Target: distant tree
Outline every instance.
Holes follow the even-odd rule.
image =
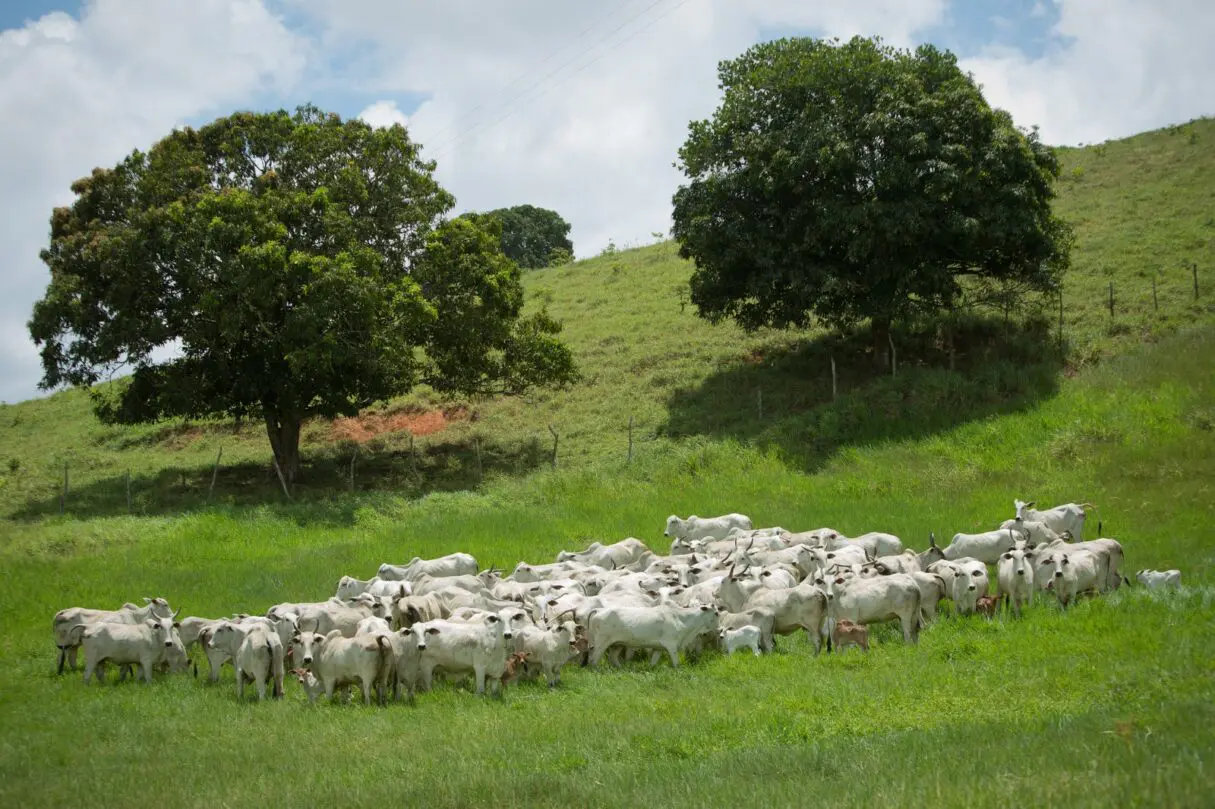
[[[574,255],[570,250],[564,247],[555,247],[550,251],[546,266],[561,266],[574,262]]]
[[[572,227],[555,211],[528,205],[520,205],[515,207],[497,209],[482,213],[470,212],[462,216],[482,223],[491,218],[501,223],[501,244],[503,252],[522,267],[531,269],[544,267],[552,265],[555,250],[564,249],[572,257],[573,245],[567,236]]]
[[[347,415],[424,382],[444,391],[517,394],[535,385],[561,384],[576,376],[570,353],[555,337],[561,327],[545,314],[520,317],[523,298],[518,267],[501,253],[496,236],[469,222],[441,220],[454,201],[433,179],[434,164],[423,162],[403,126],[379,129],[304,105],[294,113],[237,113],[197,129],[176,130],[144,153],[137,150],[111,170],[99,169],[72,185],[76,201],[52,213],[50,246],[41,254],[51,271],[51,281],[28,326],[41,352],[44,390],[68,383],[86,387],[125,367],[133,371],[128,383],[93,392],[96,414],[106,422],[137,423],[173,416],[252,415],[263,418],[276,460],[288,480],[297,474],[301,423],[305,417]],[[155,363],[153,350],[177,344],[177,359]]]
[[[877,359],[884,364],[891,320],[947,307],[960,297],[965,275],[1022,283],[1035,290],[1054,289],[1069,263],[1071,232],[1050,210],[1060,166],[1053,151],[1032,132],[1019,131],[1007,112],[990,108],[973,79],[959,69],[954,55],[927,45],[908,53],[859,36],[848,42],[793,37],[758,45],[718,67],[724,98],[711,120],[694,121],[679,153],[680,167],[691,181],[674,194],[674,234],[683,257],[695,261],[690,294],[702,318],[733,318],[745,328],[806,326],[813,316],[836,327],[871,318]]]

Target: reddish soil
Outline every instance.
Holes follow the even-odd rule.
[[[407,431],[416,436],[427,435],[442,431],[452,422],[467,420],[470,414],[463,408],[454,408],[449,410],[402,411],[386,414],[368,414],[351,418],[338,418],[333,421],[331,431],[333,440],[352,440],[358,442],[364,442],[382,434]]]

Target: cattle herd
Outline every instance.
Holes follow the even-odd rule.
[[[850,538],[828,528],[794,533],[780,528],[755,528],[747,516],[668,518],[664,535],[672,541],[667,555],[658,555],[637,538],[559,553],[554,563],[518,563],[508,576],[491,565],[483,571],[468,553],[381,567],[369,581],[343,576],[327,601],[275,604],[262,617],[240,613],[227,618],[179,617],[163,597],[146,598],[143,606],[127,603],[117,610],[65,609],[53,616],[59,671],[77,666],[77,650],[84,648],[84,681],[104,680],[106,663],[117,665],[123,680],[135,665],[149,682],[155,670],[186,671],[193,646],[207,659],[213,682],[226,662],[234,666],[238,697],[251,682],[262,700],[269,685],[273,696],[281,696],[288,665],[310,701],[358,686],[365,702],[428,690],[436,673],[448,677],[473,676],[477,693],[500,692],[504,682],[544,676],[550,687],[558,683],[562,667],[573,660],[595,667],[606,653],[614,666],[626,655],[649,652],[654,665],[666,654],[674,667],[714,645],[727,654],[745,648],[757,656],[775,649],[775,637],[804,630],[814,649],[869,648],[868,624],[897,619],[905,642],[916,642],[921,625],[935,620],[940,602],[951,601],[955,612],[994,615],[1001,604],[1016,616],[1039,592],[1055,598],[1064,609],[1082,594],[1106,592],[1123,584],[1123,545],[1111,538],[1082,541],[1087,505],[1068,504],[1043,511],[1016,499],[1014,516],[985,534],[958,534],[942,549],[931,534],[925,551],[906,550],[898,537],[877,531]],[[1178,586],[1180,572],[1143,570],[1136,576],[1145,586]],[[990,567],[995,568],[995,593],[991,594]]]

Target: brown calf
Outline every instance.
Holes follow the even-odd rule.
[[[868,633],[868,626],[857,624],[847,619],[840,619],[835,624],[832,634],[832,643],[836,652],[842,652],[843,648],[850,645],[856,645],[866,652],[869,650]]]

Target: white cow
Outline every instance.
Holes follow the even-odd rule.
[[[1004,553],[999,560],[997,571],[997,596],[1006,596],[1016,616],[1020,618],[1022,604],[1031,604],[1034,590],[1034,568],[1032,554],[1022,549],[1014,549]]]
[[[1144,569],[1137,572],[1136,579],[1145,586],[1151,588],[1178,588],[1181,584],[1181,572],[1177,569],[1162,571],[1151,569]]]
[[[918,638],[921,607],[921,594],[917,582],[908,574],[895,574],[876,578],[846,577],[840,576],[826,580],[827,596],[829,607],[829,623],[832,627],[841,619],[847,619],[856,624],[867,624],[897,618],[900,622],[905,643],[915,642]]]
[[[719,628],[719,642],[723,651],[728,655],[732,655],[735,651],[741,648],[750,648],[755,656],[760,656],[761,631],[758,626],[749,625],[731,629]]]
[[[974,558],[986,564],[996,564],[1003,553],[1016,547],[1018,542],[1026,537],[1025,532],[1012,528],[1002,528],[976,534],[958,533],[954,535],[950,545],[943,549],[939,549],[935,541],[935,534],[930,534],[930,547],[938,549],[945,560],[954,561],[964,558]]]
[[[367,580],[362,580],[348,576],[343,576],[338,583],[336,594],[336,598],[344,600],[351,599],[365,593],[377,597],[388,597],[399,598],[412,594],[412,587],[410,582],[397,580],[387,580],[377,577]]]
[[[732,529],[751,530],[752,522],[748,516],[738,513],[731,513],[717,517],[703,518],[691,514],[686,520],[674,515],[668,517],[663,536],[675,539],[689,540],[706,539],[724,539]]]
[[[830,551],[849,546],[861,547],[869,558],[898,554],[903,551],[903,544],[900,538],[892,534],[881,532],[869,532],[859,536],[850,538],[831,528],[821,528],[813,531],[794,534],[789,541],[794,544],[799,542],[825,548]]]
[[[979,559],[972,558],[965,560],[954,560],[954,566],[957,571],[953,583],[952,598],[959,613],[966,614],[974,612],[979,598],[988,594],[990,584],[986,564]]]
[[[308,667],[316,677],[327,698],[332,699],[335,689],[340,687],[348,694],[349,685],[358,685],[363,693],[364,703],[370,705],[372,692],[386,663],[392,654],[389,638],[385,635],[359,635],[345,637],[336,629],[323,636],[314,632],[300,632],[294,636],[292,644],[293,660]],[[309,692],[309,700],[315,700],[316,692]]]
[[[1065,608],[1075,600],[1079,594],[1090,591],[1099,591],[1102,582],[1101,561],[1097,555],[1087,550],[1070,550],[1066,552],[1056,549],[1044,554],[1037,554],[1036,575],[1042,575],[1045,583],[1042,588],[1054,592],[1061,607]]]
[[[702,635],[716,630],[717,613],[712,607],[686,608],[669,605],[652,607],[612,607],[591,612],[588,622],[588,638],[590,646],[588,665],[595,666],[607,650],[616,644],[631,649],[663,650],[667,652],[674,667],[678,667],[680,651]]]
[[[928,623],[935,620],[939,603],[942,599],[949,597],[951,591],[947,588],[943,575],[919,571],[908,573],[919,587],[921,595],[921,623]]]
[[[285,672],[284,660],[285,656],[283,644],[277,633],[262,623],[235,624],[224,620],[209,631],[209,642],[211,646],[222,649],[231,656],[234,664],[238,699],[242,699],[245,682],[254,682],[259,701],[264,700],[267,682],[272,683],[272,697],[283,697],[283,684]]]
[[[471,673],[474,677],[477,694],[484,694],[487,679],[499,695],[506,666],[507,651],[502,621],[492,614],[483,621],[470,623],[442,620],[414,624],[408,631],[421,654],[419,664],[419,680],[423,690],[430,690],[434,669],[439,668],[448,673]]]
[[[1026,502],[1014,499],[1015,519],[1021,521],[1034,521],[1043,523],[1057,534],[1061,535],[1068,531],[1075,539],[1082,539],[1084,524],[1088,510],[1095,510],[1095,506],[1090,503],[1079,504],[1069,503],[1040,511],[1033,508],[1037,501]]]
[[[621,569],[642,563],[653,556],[653,552],[639,539],[630,537],[607,546],[595,541],[586,550],[578,552],[562,551],[557,555],[557,562],[576,562],[587,565],[595,565],[610,569]]]
[[[434,577],[465,575],[476,576],[479,570],[476,560],[471,554],[459,552],[426,561],[416,556],[405,565],[398,566],[385,563],[380,566],[377,574],[380,579],[412,581],[424,573]]]
[[[73,643],[70,638],[80,638],[79,633],[74,632],[75,627],[101,622],[135,624],[139,624],[150,618],[164,618],[173,619],[175,615],[165,598],[157,597],[150,598],[144,597],[145,605],[140,607],[127,603],[117,610],[104,610],[75,607],[62,610],[56,613],[53,619],[53,630],[59,651],[58,664],[58,673],[62,675],[66,662],[75,671],[77,666],[78,641]]]
[[[1121,570],[1124,559],[1124,553],[1121,543],[1114,539],[1103,538],[1081,542],[1068,543],[1060,539],[1035,546],[1034,551],[1037,556],[1056,551],[1069,552],[1081,550],[1094,554],[1098,558],[1100,590],[1106,591],[1118,588],[1124,580]]]
[[[816,655],[820,652],[823,638],[826,633],[826,621],[828,609],[828,601],[825,592],[810,584],[803,583],[795,587],[781,590],[768,589],[755,582],[742,580],[731,572],[722,581],[716,593],[716,600],[730,611],[736,613],[757,608],[770,610],[774,615],[774,633],[784,635],[791,634],[800,629],[805,630],[808,640],[813,644]]]
[[[169,662],[171,670],[184,670],[187,658],[173,619],[151,617],[137,624],[106,622],[76,625],[70,633],[77,646],[83,647],[85,658],[84,683],[88,683],[95,673],[99,682],[104,681],[105,664],[109,662],[119,666],[140,665],[146,682],[151,682],[153,668],[163,662]]]
[[[524,666],[526,677],[532,677],[537,670],[543,674],[549,687],[555,687],[559,682],[561,668],[580,653],[575,645],[574,632],[569,625],[562,624],[554,628],[548,629],[532,625],[524,626],[514,632],[514,650],[528,655]]]

